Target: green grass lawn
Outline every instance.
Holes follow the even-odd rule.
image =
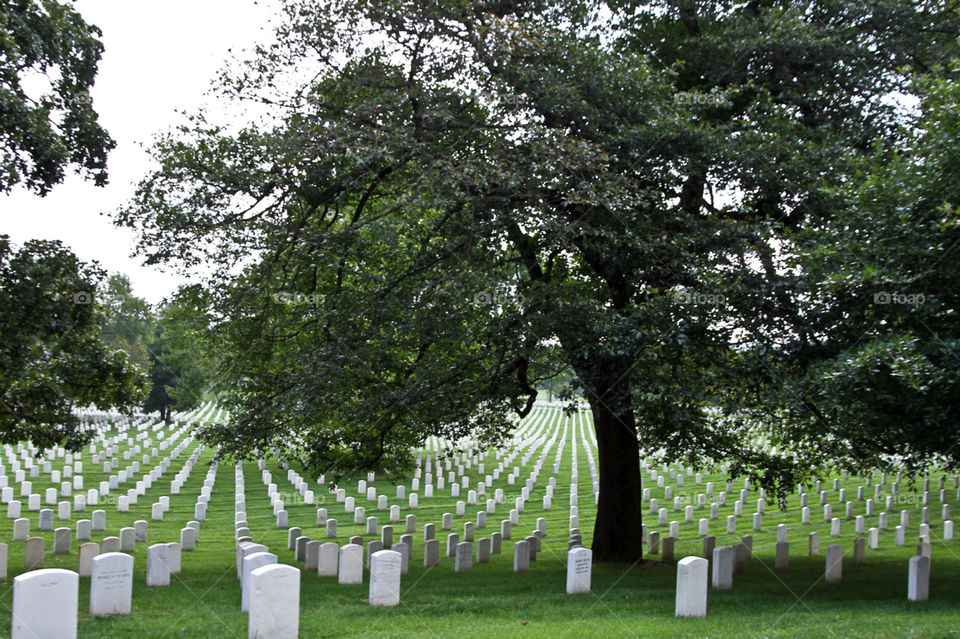
[[[735,543],[742,534],[754,534],[754,554],[744,573],[735,575],[733,590],[709,592],[708,615],[703,620],[674,618],[675,566],[651,561],[636,565],[594,564],[591,594],[565,595],[566,540],[573,434],[569,431],[551,511],[540,510],[559,440],[549,449],[535,489],[512,538],[529,535],[540,515],[548,519],[547,538],[529,573],[512,573],[512,541],[504,541],[502,554],[466,573],[454,573],[452,558],[431,569],[422,568],[423,524],[436,522],[443,555],[446,531],[440,530],[441,514],[454,511],[456,499],[445,489],[432,499],[422,499],[416,512],[395,497],[394,484],[380,477],[372,485],[402,508],[401,522],[394,524],[396,541],[403,532],[403,516],[413,511],[418,518],[410,570],[402,579],[401,604],[394,608],[371,607],[366,602],[368,584],[348,586],[304,572],[301,577],[300,637],[624,637],[944,637],[960,635],[960,550],[956,541],[943,542],[938,491],[931,490],[932,579],[930,601],[916,603],[907,601],[907,561],[915,550],[921,507],[912,496],[890,516],[890,531],[881,532],[881,549],[868,552],[865,566],[852,563],[853,521],[844,521],[842,537],[832,539],[815,496],[811,495],[811,525],[800,525],[799,498],[793,494],[786,513],[769,504],[760,533],[750,530],[756,495],[754,490],[734,536],[723,532],[742,480],[710,528],[719,545]],[[146,544],[137,544],[132,616],[93,619],[88,615],[89,579],[81,579],[79,626],[80,637],[245,637],[248,617],[240,611],[240,587],[235,575],[234,522],[234,465],[222,462],[196,552],[183,554],[183,572],[173,576],[171,587],[145,587]],[[300,566],[287,549],[287,531],[278,529],[255,462],[244,463],[248,521],[255,541],[268,545],[283,563]],[[149,543],[179,540],[179,531],[190,519],[213,452],[206,449],[180,495],[171,496],[171,510],[162,522],[149,521]],[[291,525],[301,527],[304,534],[326,542],[324,532],[315,526],[315,508],[323,505],[339,523],[338,544],[364,532],[332,497],[310,480],[322,504],[287,503]],[[150,520],[150,504],[167,493],[170,481],[196,447],[192,444],[129,513],[118,513],[113,505],[97,506],[107,511],[107,531],[92,533],[96,542],[138,519]],[[23,542],[11,542],[12,521],[0,519],[0,538],[9,545],[9,579],[0,583],[0,637],[9,629],[13,577],[23,571]],[[698,510],[692,523],[663,501],[663,489],[651,491],[681,524],[676,557],[701,553],[696,519],[709,516],[709,509]],[[536,460],[535,454],[515,485],[507,486],[506,471],[488,492],[503,487],[507,499],[477,532],[478,539],[498,529]],[[586,454],[578,453],[580,519],[585,545],[589,546],[594,510]],[[846,551],[842,583],[823,583],[826,545],[840,542]],[[53,532],[36,533],[37,513],[24,511],[32,522],[32,533],[47,539],[46,567],[77,569],[77,542],[69,555],[52,555]],[[787,573],[772,570],[777,525],[781,522],[790,526],[791,562]],[[912,511],[906,546],[894,547],[893,532],[901,507]],[[381,511],[356,493],[356,478],[341,485],[384,524],[389,522],[388,510]],[[85,488],[94,487],[104,477],[84,449]],[[281,493],[295,492],[274,459],[267,464]],[[821,555],[807,558],[807,533],[819,531]],[[482,506],[467,506],[467,517],[455,518],[453,531],[460,533]],[[545,427],[568,427],[571,420],[554,411]],[[950,478],[946,485],[955,517],[959,509]],[[722,491],[726,478],[717,473],[704,476]],[[690,478],[681,490],[691,494],[705,490]],[[647,524],[666,537],[668,528],[656,526],[656,516],[646,515]],[[858,480],[852,477],[840,483],[855,497]],[[497,463],[492,453],[486,458],[486,474],[491,474]],[[85,514],[74,513],[72,522],[54,522],[72,528]],[[45,478],[34,479],[34,491],[43,493]],[[903,481],[900,493],[914,496]],[[864,513],[864,502],[857,502],[856,514]],[[876,516],[867,518],[867,527],[876,526]],[[479,479],[472,468],[471,489]],[[829,492],[836,511],[836,493]]]

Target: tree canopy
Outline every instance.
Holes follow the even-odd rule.
[[[0,160],[0,192],[9,192],[14,185],[21,184],[42,195],[63,180],[65,167],[73,166],[100,187],[107,183],[107,154],[116,144],[100,125],[90,95],[103,49],[99,29],[86,23],[70,4],[49,0],[0,0]]]
[[[11,444],[29,439],[41,449],[55,445],[63,445],[76,451],[91,436],[81,425],[73,409],[92,405],[100,408],[131,407],[140,401],[146,377],[123,350],[109,348],[100,339],[104,311],[96,298],[97,287],[104,274],[98,267],[83,263],[57,241],[30,241],[17,249],[6,236],[0,236],[0,332],[3,336],[0,361],[0,441]]]
[[[775,349],[770,339],[759,347],[766,370],[754,366],[752,375],[775,387],[767,404],[807,418],[785,433],[795,449],[803,449],[805,458],[838,465],[849,470],[897,464],[912,473],[937,462],[956,469],[960,463],[960,395],[960,301],[955,283],[960,275],[960,231],[956,209],[960,194],[956,178],[960,155],[960,85],[956,82],[957,60],[948,67],[922,77],[915,88],[922,115],[892,143],[878,146],[874,153],[863,158],[847,193],[847,205],[829,218],[819,221],[797,236],[803,250],[791,256],[776,283],[793,291],[795,313],[784,321]]]
[[[838,450],[864,433],[842,406],[844,390],[823,383],[856,345],[840,304],[808,304],[846,265],[842,256],[821,266],[836,231],[884,218],[910,224],[859,189],[904,137],[912,124],[894,96],[918,92],[917,77],[936,75],[952,86],[958,22],[957,8],[942,3],[889,0],[803,2],[768,0],[751,2],[534,0],[506,3],[475,0],[291,2],[274,44],[259,48],[248,66],[221,82],[223,98],[270,105],[275,118],[239,129],[211,122],[202,113],[155,146],[160,168],[146,177],[117,222],[137,228],[151,262],[216,263],[208,311],[225,365],[221,375],[232,421],[206,430],[203,437],[240,456],[274,447],[320,471],[408,467],[410,447],[432,434],[496,441],[533,405],[546,351],[561,354],[556,370],[572,367],[593,410],[599,453],[600,489],[593,548],[597,560],[637,560],[642,554],[639,449],[697,463],[724,458],[781,492],[823,460],[799,444],[828,428]],[[863,329],[877,311],[858,297]],[[882,411],[868,396],[856,408]],[[794,443],[805,457],[776,451]],[[940,315],[950,328],[955,306]]]

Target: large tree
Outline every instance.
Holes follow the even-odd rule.
[[[118,222],[137,227],[151,261],[216,262],[211,316],[222,344],[231,421],[203,434],[237,455],[276,446],[317,469],[347,472],[370,467],[404,468],[411,447],[430,434],[495,440],[532,407],[543,350],[558,347],[591,404],[599,449],[600,489],[593,544],[596,559],[633,561],[642,557],[640,447],[697,463],[724,457],[781,490],[799,477],[797,460],[754,445],[755,426],[743,407],[762,405],[772,380],[742,378],[765,343],[777,348],[791,340],[798,299],[783,275],[782,255],[800,246],[796,234],[833,216],[847,203],[839,195],[876,144],[898,137],[898,109],[890,94],[911,91],[911,73],[950,59],[956,44],[957,10],[943,4],[883,0],[815,2],[674,2],[344,0],[288,3],[276,45],[260,48],[249,66],[222,82],[223,97],[269,105],[273,119],[238,130],[208,122],[203,114],[156,146],[160,169],[146,178]],[[815,407],[802,414],[767,406],[763,414],[808,427]],[[718,420],[706,409],[723,401],[729,419]]]
[[[63,180],[65,167],[72,166],[101,186],[107,183],[107,154],[116,144],[99,124],[90,95],[103,47],[99,39],[101,33],[97,27],[87,24],[71,4],[53,0],[0,0],[0,161],[0,192],[6,192],[19,183],[42,195]]]
[[[41,448],[62,444],[75,451],[92,436],[81,424],[74,410],[92,405],[101,408],[131,408],[141,400],[146,375],[130,360],[125,351],[108,347],[100,339],[104,311],[97,299],[97,288],[104,274],[97,266],[83,263],[58,242],[30,241],[19,247],[13,246],[7,236],[0,236],[0,332],[3,336],[0,352],[0,443],[14,443],[29,440]]]

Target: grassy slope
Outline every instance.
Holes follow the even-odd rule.
[[[431,500],[421,499],[410,570],[403,580],[400,606],[388,610],[364,604],[368,586],[339,586],[334,579],[303,573],[301,584],[301,637],[434,637],[620,637],[821,637],[825,636],[930,637],[956,636],[960,623],[960,544],[942,541],[939,500],[931,500],[933,564],[930,602],[912,603],[906,600],[906,572],[920,520],[919,506],[902,506],[912,511],[907,547],[894,547],[892,530],[881,534],[881,550],[867,552],[867,565],[852,565],[853,522],[844,522],[844,536],[835,541],[811,498],[812,525],[801,525],[796,495],[785,513],[768,506],[763,532],[755,533],[754,556],[744,573],[735,576],[733,591],[711,591],[706,619],[674,619],[674,567],[651,562],[636,566],[594,565],[592,594],[567,596],[564,591],[571,441],[568,437],[552,511],[544,513],[539,508],[556,450],[550,449],[533,496],[513,537],[529,533],[539,515],[548,518],[548,534],[543,551],[528,574],[512,573],[512,542],[504,542],[504,553],[466,573],[454,573],[451,559],[432,569],[422,568],[422,524],[435,521],[443,548],[446,532],[438,529],[441,513],[455,510],[447,489]],[[168,589],[145,587],[146,546],[137,545],[132,616],[94,619],[88,616],[89,579],[81,579],[80,637],[233,637],[246,635],[247,617],[239,611],[240,589],[236,579],[232,536],[234,480],[232,464],[222,464],[196,552],[183,554],[183,571]],[[286,551],[286,532],[278,530],[255,463],[244,464],[248,519],[256,541],[267,544],[283,563],[295,564],[292,551]],[[162,522],[150,522],[149,542],[174,541],[192,514],[212,451],[206,452],[179,496],[171,496],[171,510]],[[94,532],[95,542],[138,519],[150,519],[150,504],[166,492],[169,481],[192,451],[191,447],[126,515],[107,505],[107,532]],[[13,576],[22,572],[23,543],[10,541],[9,578],[0,584],[0,637],[9,629]],[[825,547],[838,540],[847,552],[842,583],[827,585],[822,580]],[[579,491],[581,528],[588,546],[593,510],[585,455],[581,450]],[[776,524],[788,523],[793,550],[789,572],[772,571]],[[724,534],[726,514],[732,514],[734,497],[710,526],[719,544],[731,544],[750,529],[751,506],[738,521],[738,535]],[[316,506],[288,504],[291,522],[313,538],[326,539],[314,525]],[[328,496],[325,505],[340,522],[339,544],[364,531]],[[522,483],[507,487],[505,475],[494,487],[504,488],[508,498],[477,538],[498,529]],[[682,524],[676,557],[700,553],[695,521]],[[76,568],[76,541],[71,555],[46,557],[46,567]],[[821,534],[821,556],[806,557],[806,533],[816,530]],[[408,514],[405,502],[397,502],[391,482],[379,479],[374,485]],[[85,487],[95,487],[103,477],[92,469],[85,452]],[[281,493],[294,491],[276,464],[269,464]],[[358,497],[357,502],[386,524],[389,515]],[[455,518],[454,531],[458,533],[479,507],[467,507],[468,518]],[[13,523],[0,519],[0,537],[9,540]],[[33,481],[36,493],[48,486],[42,479]],[[53,532],[34,533],[45,537],[51,550]],[[690,479],[683,491],[700,492]],[[855,495],[854,478],[842,483]],[[356,481],[343,484],[354,495]],[[663,491],[653,488],[653,496],[663,500]],[[395,539],[403,532],[401,523],[395,525]],[[525,480],[536,456],[521,474]],[[683,520],[682,513],[671,513],[670,519]],[[722,487],[723,477],[708,476]],[[496,465],[491,454],[486,473]],[[35,529],[37,513],[29,513]]]

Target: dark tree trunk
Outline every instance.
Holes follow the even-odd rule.
[[[591,404],[598,447],[599,492],[592,548],[594,561],[607,562],[636,562],[642,559],[642,494],[638,436],[632,400],[633,371],[634,361],[626,357],[597,357],[586,360],[580,360],[574,365],[587,397]]]
[[[602,400],[607,398],[591,402],[598,447],[599,494],[592,549],[594,561],[635,562],[642,558],[642,496],[639,448],[633,410],[617,411],[610,406],[619,402],[606,403]]]

